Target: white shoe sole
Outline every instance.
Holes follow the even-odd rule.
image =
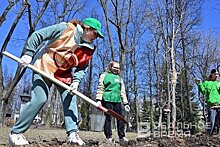
[[[28,145],[30,144],[19,145],[15,145],[10,139],[9,141],[9,146],[14,147],[24,147]]]

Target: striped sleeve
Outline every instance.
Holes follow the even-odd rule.
[[[123,103],[123,104],[127,104],[128,102],[128,101],[125,90],[125,86],[122,79],[121,80],[121,96]]]
[[[102,98],[104,91],[104,81],[103,83],[106,73],[104,73],[100,75],[99,80],[97,91],[96,98],[96,100],[100,100],[101,102]]]

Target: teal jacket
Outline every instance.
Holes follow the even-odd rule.
[[[123,102],[123,104],[127,104],[128,102],[125,91],[125,87],[122,78],[121,79],[119,75],[116,75],[112,73],[108,73],[106,72],[102,74],[101,74],[99,79],[99,83],[97,91],[96,100],[119,103]]]
[[[39,30],[34,32],[30,37],[28,40],[27,46],[25,55],[26,54],[30,56],[34,56],[33,63],[36,64],[37,60],[42,60],[42,55],[48,52],[47,49],[47,48],[63,35],[66,35],[62,33],[64,33],[68,27],[68,23],[62,22],[62,23],[50,26]],[[83,43],[80,42],[83,31],[82,27],[79,25],[78,24],[75,28],[74,32],[75,32],[73,36],[71,41],[73,42],[72,44],[76,43],[79,46],[85,46],[91,49],[92,50],[95,48],[93,44]],[[77,66],[74,68],[73,69],[72,74],[73,72],[72,81],[75,82],[80,82],[81,80],[84,76],[88,69],[88,64],[84,65],[86,66],[81,67]],[[46,43],[43,47],[39,48],[40,47],[42,43]],[[68,70],[70,76],[71,78],[71,70]],[[42,66],[45,67],[45,65]],[[65,78],[67,77],[65,76],[64,76]],[[50,70],[45,70],[48,71]]]
[[[207,99],[208,106],[209,105],[216,104],[220,103],[220,82],[218,81],[206,81],[199,83],[198,86],[200,92],[206,95]]]

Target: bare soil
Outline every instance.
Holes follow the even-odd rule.
[[[156,137],[152,137],[138,138],[138,135],[135,133],[128,132],[127,131],[126,136],[129,140],[128,144],[127,144],[123,146],[136,147],[178,147],[182,146],[191,147],[220,147],[220,137],[219,135],[211,136],[203,134],[199,134],[188,137],[182,138],[175,138],[161,137],[163,138]],[[24,134],[29,142],[31,144],[26,146],[29,147],[58,147],[77,146],[75,145],[67,145],[66,142],[66,136],[65,129],[57,128],[52,128],[48,129],[44,128],[37,128],[35,129],[31,128]],[[105,138],[103,132],[80,131],[79,134],[81,138],[85,141],[86,145],[83,146],[102,147],[111,147],[115,146],[116,147],[121,146],[117,137],[116,131],[113,131],[113,137],[116,140],[112,143],[108,142]],[[10,131],[10,128],[6,127],[2,127],[1,129],[0,127],[0,147],[2,147],[9,146],[8,141],[8,135]]]

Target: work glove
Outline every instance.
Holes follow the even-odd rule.
[[[25,68],[26,66],[27,68],[28,64],[30,64],[32,60],[32,57],[28,55],[23,55],[20,60],[20,65]]]
[[[98,100],[97,103],[98,105],[102,105],[102,104],[100,100]]]
[[[130,106],[127,104],[125,104],[124,107],[125,111],[129,112],[130,110]]]
[[[79,82],[73,82],[70,86],[70,92],[74,94],[72,91],[74,91],[78,89]]]

